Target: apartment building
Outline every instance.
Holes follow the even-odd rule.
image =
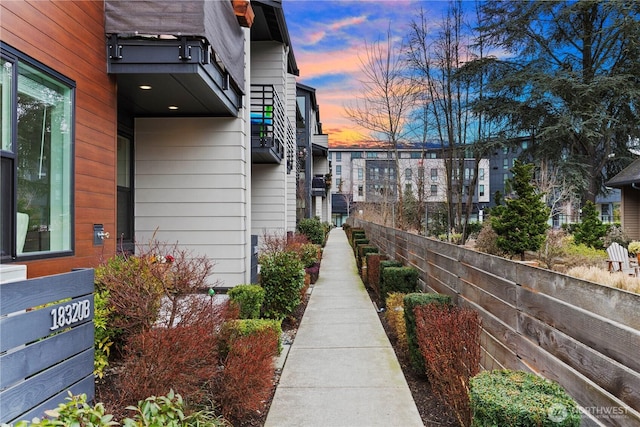
[[[117,0],[89,1],[1,2],[0,30],[2,57],[2,166],[1,267],[30,278],[65,272],[81,267],[93,267],[119,251],[130,251],[152,239],[182,246],[196,255],[209,257],[215,265],[212,279],[227,287],[255,280],[260,236],[296,230],[298,170],[297,126],[313,126],[312,120],[301,120],[296,88],[299,72],[280,1],[204,0],[126,2]],[[327,162],[322,151],[314,153],[315,161],[303,170],[310,182],[316,163],[325,174]],[[317,131],[307,131],[316,138]]]
[[[418,192],[423,191],[422,199],[429,205],[435,206],[446,201],[448,197],[457,197],[448,193],[445,178],[445,163],[439,143],[430,143],[422,147],[404,147],[399,149],[400,163],[400,173],[397,169],[394,155],[392,151],[374,147],[330,148],[329,158],[334,166],[336,179],[332,189],[333,209],[332,221],[336,224],[341,224],[359,203],[379,203],[385,199],[397,200],[395,175],[399,172],[403,188],[411,188],[418,199]],[[485,208],[496,206],[495,193],[505,195],[508,191],[507,183],[513,176],[511,169],[516,161],[528,147],[528,138],[522,138],[514,144],[495,148],[479,161],[477,182],[475,187],[472,219],[482,221]],[[608,188],[606,194],[599,195],[596,199],[596,206],[603,223],[620,222],[621,191],[616,188]],[[580,221],[580,206],[567,203],[559,207],[551,219],[550,225],[557,227],[566,224]],[[475,160],[469,157],[464,159],[464,170],[458,172],[464,183],[471,182],[475,168]],[[463,194],[469,193],[468,184],[463,184]]]
[[[411,190],[417,199],[426,201],[427,206],[435,206],[444,203],[448,198],[457,197],[448,192],[446,182],[445,161],[442,157],[442,151],[435,142],[421,147],[407,146],[398,149],[398,162],[393,151],[376,147],[331,148],[328,153],[334,173],[334,183],[331,191],[334,209],[332,219],[335,224],[340,225],[358,204],[375,203],[398,199],[396,182],[398,175],[404,191]],[[482,210],[489,206],[491,202],[489,159],[480,159],[478,165],[478,175],[475,185],[473,201],[473,217],[477,218],[482,215]],[[457,175],[463,179],[462,198],[470,191],[469,186],[473,182],[476,161],[471,158],[463,159],[464,170],[457,171]],[[417,194],[422,190],[422,195]]]

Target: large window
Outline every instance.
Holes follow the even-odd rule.
[[[73,248],[73,163],[74,83],[70,80],[3,44],[1,50],[0,103],[2,173],[1,189],[2,195],[2,204],[0,220],[1,238],[1,257],[3,261],[29,256],[48,256],[70,252]]]

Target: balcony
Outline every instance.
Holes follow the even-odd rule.
[[[327,183],[323,175],[315,175],[312,180],[311,196],[322,196],[322,197],[326,196],[327,190]]]
[[[106,45],[107,71],[117,77],[118,87],[118,105],[135,116],[216,116],[237,117],[244,93],[244,36],[237,12],[230,1],[184,0],[180,1],[160,0],[136,1],[105,0],[105,32],[108,38]]]
[[[252,162],[259,164],[280,164],[285,157],[285,135],[287,135],[286,128],[285,111],[284,106],[274,89],[273,85],[251,85],[251,128]]]

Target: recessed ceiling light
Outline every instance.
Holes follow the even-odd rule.
[[[143,90],[148,90],[152,89],[152,86],[148,85],[140,85],[139,88]]]
[[[172,105],[168,107],[170,110],[177,110],[178,108],[178,106]]]

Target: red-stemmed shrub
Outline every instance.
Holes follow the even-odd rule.
[[[223,416],[228,419],[235,420],[245,419],[253,415],[257,415],[263,409],[272,392],[275,368],[274,359],[278,352],[278,344],[270,330],[257,331],[247,336],[240,336],[233,340],[226,358],[222,362],[223,367],[214,385],[214,390],[216,401],[220,406]]]
[[[122,395],[120,399],[128,404],[133,404],[150,396],[166,394],[172,389],[181,394],[187,403],[200,403],[205,397],[205,385],[214,379],[218,373],[219,356],[218,351],[219,330],[226,319],[228,303],[213,305],[205,301],[203,297],[195,298],[190,302],[192,310],[171,327],[158,327],[136,334],[129,339],[125,348],[122,370],[118,378],[118,388]]]
[[[452,306],[429,304],[419,306],[414,309],[419,347],[425,361],[426,371],[434,393],[451,409],[462,426],[471,426],[471,413],[469,397],[469,380],[479,372],[480,352],[480,319],[477,312],[470,309]]]

